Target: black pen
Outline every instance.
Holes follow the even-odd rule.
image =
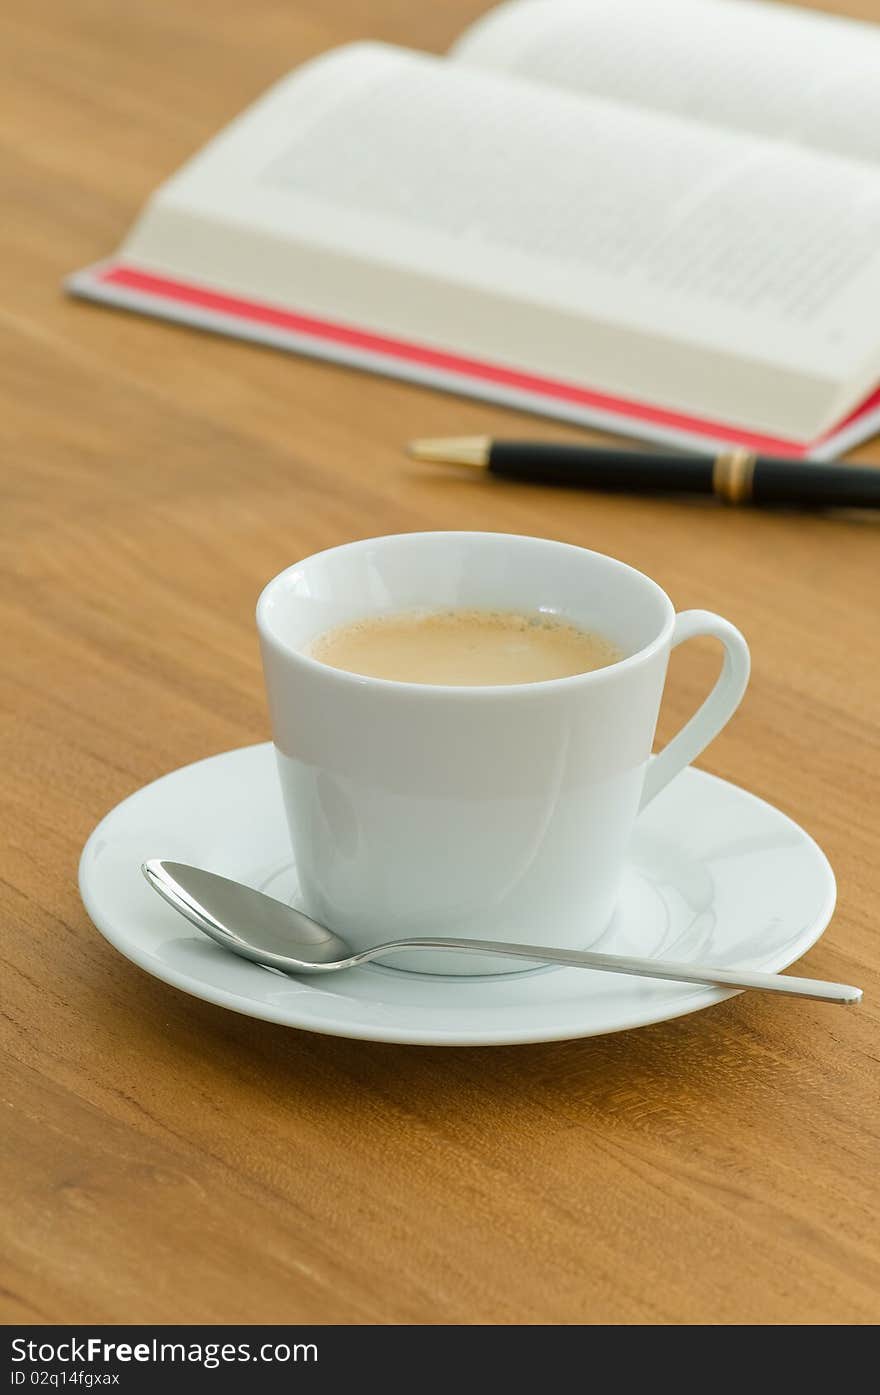
[[[487,436],[415,440],[408,447],[410,455],[420,461],[468,466],[502,478],[593,489],[664,494],[682,492],[711,495],[734,504],[880,508],[880,469],[764,456],[737,447],[714,454],[679,454],[671,452],[632,450],[560,443],[493,440]]]

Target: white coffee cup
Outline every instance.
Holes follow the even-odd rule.
[[[638,812],[707,746],[734,713],[748,682],[749,650],[739,630],[705,610],[676,614],[666,593],[648,577],[611,557],[559,542],[497,533],[433,532],[380,537],[336,547],[294,564],[269,583],[258,601],[257,617],[278,766],[304,909],[358,948],[400,937],[444,935],[586,948],[604,932],[614,911],[624,859]],[[552,681],[489,687],[436,686],[386,680],[337,670],[308,656],[306,649],[319,635],[345,622],[409,610],[457,608],[552,612],[615,641],[627,657],[606,668]],[[722,673],[705,703],[660,754],[649,761],[670,650],[695,635],[716,636],[725,649]],[[422,972],[467,974],[521,970],[515,961],[438,952],[403,953],[383,963]]]

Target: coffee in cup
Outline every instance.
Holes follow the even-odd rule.
[[[624,658],[622,648],[602,635],[579,626],[554,613],[452,608],[440,610],[421,610],[366,617],[334,628],[318,637],[307,650],[310,656],[332,667],[365,676],[412,683],[455,686],[490,686],[542,682],[594,671]]]

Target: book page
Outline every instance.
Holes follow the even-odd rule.
[[[277,86],[160,191],[125,247],[132,260],[373,327],[616,389],[634,390],[634,369],[648,342],[654,346],[649,374],[654,400],[682,400],[726,387],[710,352],[751,364],[756,383],[769,362],[807,378],[842,381],[876,344],[875,320],[862,307],[880,294],[880,175],[857,164],[592,98],[584,98],[381,45],[355,45],[319,60]],[[690,344],[697,366],[685,376],[669,344]]]
[[[450,54],[458,62],[525,77],[569,91],[607,97],[717,125],[770,136],[880,164],[880,27],[760,0],[515,0],[494,10],[466,31]]]

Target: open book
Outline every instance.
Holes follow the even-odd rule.
[[[828,458],[880,428],[880,28],[754,0],[513,0],[474,24],[444,59],[373,42],[332,50],[281,81],[157,190],[116,257],[72,275],[67,286],[80,295],[585,423],[679,444],[722,446],[738,443],[768,453]]]

